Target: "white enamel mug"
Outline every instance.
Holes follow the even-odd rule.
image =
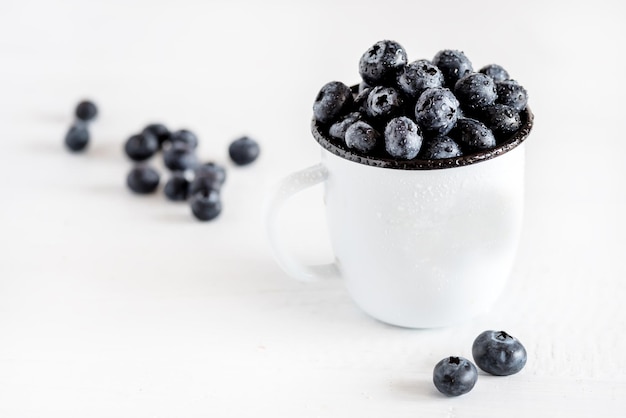
[[[446,160],[399,162],[382,158],[376,159],[360,156],[326,138],[314,122],[312,126],[313,135],[323,148],[320,163],[289,176],[280,183],[268,200],[266,220],[270,242],[279,265],[292,277],[305,281],[334,276],[343,278],[350,296],[361,309],[378,320],[401,327],[420,328],[438,327],[456,324],[488,311],[503,290],[513,265],[521,229],[523,211],[524,141],[532,128],[533,114],[528,110],[523,113],[524,126],[507,142],[485,152]],[[330,238],[335,260],[327,266],[304,266],[289,252],[289,244],[282,239],[278,226],[278,218],[282,204],[295,193],[322,182],[324,183],[324,198]]]

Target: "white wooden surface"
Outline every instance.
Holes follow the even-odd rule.
[[[623,135],[625,7],[619,2],[444,2],[310,2],[152,2],[6,1],[0,3],[0,376],[0,417],[370,417],[623,416],[626,400],[625,276],[626,148]],[[339,281],[302,285],[282,274],[271,257],[261,221],[262,200],[271,186],[284,175],[318,161],[319,152],[309,133],[312,100],[320,86],[331,80],[358,82],[357,63],[361,53],[375,41],[387,38],[403,43],[411,59],[430,58],[442,48],[463,49],[477,67],[497,61],[528,89],[537,124],[528,143],[526,219],[518,258],[505,295],[490,314],[451,329],[403,330],[375,322],[354,307]],[[201,140],[200,155],[229,165],[228,179],[223,192],[224,212],[217,222],[202,224],[193,220],[186,205],[171,204],[160,195],[139,199],[126,191],[123,180],[130,165],[120,150],[126,137],[152,120],[197,131]],[[524,341],[529,353],[528,366],[518,375],[499,379],[481,374],[473,392],[452,400],[438,395],[431,383],[432,366],[447,355],[471,356],[471,344],[477,333],[490,328],[506,330]],[[322,211],[320,190],[295,199],[283,220],[300,258],[320,263],[330,258]],[[86,155],[69,155],[61,145],[76,101],[91,96],[100,106],[101,116],[92,128],[93,143]],[[262,158],[253,166],[238,169],[227,163],[227,143],[245,133],[262,142]]]

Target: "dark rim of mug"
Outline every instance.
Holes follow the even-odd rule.
[[[352,149],[348,149],[345,145],[332,140],[322,133],[322,128],[314,118],[311,124],[312,135],[322,147],[335,155],[354,162],[376,167],[406,170],[426,170],[441,169],[466,166],[492,159],[504,154],[520,145],[529,135],[533,125],[534,115],[527,106],[520,114],[522,121],[522,127],[506,141],[498,145],[494,148],[458,157],[441,159],[424,160],[426,159],[397,160],[390,157],[368,156]]]

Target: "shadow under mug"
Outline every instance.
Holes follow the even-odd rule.
[[[364,157],[328,139],[314,120],[311,132],[322,148],[321,162],[285,178],[269,197],[265,211],[268,234],[276,260],[286,273],[299,280],[306,281],[335,276],[343,278],[351,298],[364,311],[380,321],[402,327],[423,328],[446,326],[462,322],[488,311],[502,292],[514,261],[522,225],[524,185],[524,142],[532,128],[534,114],[528,108],[522,114],[523,127],[507,141],[490,150],[451,159],[398,161],[393,159]],[[283,203],[297,192],[322,182],[330,240],[335,258],[334,263],[318,266],[305,266],[293,256],[279,232],[278,217]]]

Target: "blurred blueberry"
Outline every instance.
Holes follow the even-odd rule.
[[[124,149],[127,156],[134,161],[144,161],[152,157],[159,149],[159,144],[156,136],[148,132],[142,132],[142,133],[130,136],[125,143]]]
[[[228,152],[231,159],[235,164],[241,166],[250,164],[256,160],[260,153],[260,148],[258,142],[251,138],[244,136],[233,141],[229,146]]]
[[[164,187],[164,193],[169,200],[176,201],[183,201],[187,199],[189,190],[189,182],[184,173],[179,171],[173,173],[166,183]]]
[[[75,116],[80,120],[85,121],[89,121],[94,120],[97,115],[98,111],[97,106],[93,102],[88,100],[83,101],[79,102],[75,110]]]
[[[184,142],[173,142],[171,146],[164,150],[163,155],[164,163],[166,167],[173,171],[182,171],[195,168],[197,164],[197,158],[193,148]]]
[[[190,204],[193,214],[198,220],[207,221],[214,219],[221,213],[222,207],[219,190],[202,190],[190,195]]]
[[[84,150],[88,144],[90,139],[89,131],[85,123],[78,122],[71,126],[66,135],[64,140],[65,144],[69,150],[75,152]]]
[[[160,179],[159,173],[152,167],[144,165],[139,165],[134,167],[133,167],[127,176],[127,185],[132,191],[138,194],[148,194],[153,192],[157,189]]]

